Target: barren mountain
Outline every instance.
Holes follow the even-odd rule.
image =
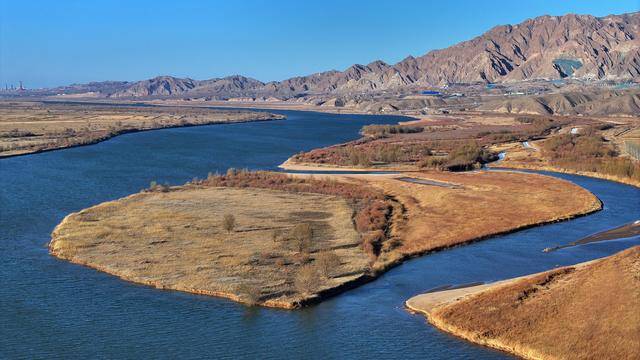
[[[239,75],[229,76],[229,77],[200,81],[194,89],[189,90],[189,94],[216,95],[223,94],[226,96],[243,96],[255,93],[257,90],[262,88],[265,84],[257,80]]]
[[[265,83],[239,75],[200,81],[191,79],[163,76],[133,83],[97,83],[105,85],[102,91],[100,85],[96,87],[102,95],[116,97],[152,97],[191,96],[221,98],[252,96],[289,98],[303,94],[351,94],[387,91],[404,91],[408,89],[457,83],[489,83],[512,82],[534,79],[553,79],[568,78],[617,80],[615,81],[640,80],[640,12],[598,18],[590,15],[543,16],[527,20],[519,24],[498,26],[475,38],[444,49],[431,51],[417,58],[410,56],[392,66],[379,60],[366,65],[355,64],[344,71],[333,70],[289,79],[283,81]],[[69,93],[79,92],[88,85],[67,86]]]
[[[122,98],[131,97],[161,97],[186,95],[193,96],[240,96],[254,93],[259,89],[263,88],[264,83],[254,79],[238,75],[212,79],[199,81],[188,78],[179,78],[168,76],[161,76],[151,79],[137,82],[125,89],[116,92],[109,95],[112,97]]]
[[[616,115],[637,116],[640,112],[640,94],[636,91],[605,91],[591,92],[570,92],[549,94],[537,96],[515,97],[506,99],[502,98],[482,105],[477,110],[505,113],[549,115]]]
[[[568,77],[606,79],[637,79],[640,75],[640,12],[630,14],[614,15],[601,18],[587,15],[543,16],[528,20],[520,24],[498,26],[473,39],[442,50],[432,51],[417,59],[407,59],[396,66],[410,69],[419,78],[415,81],[420,84],[436,84],[479,81],[496,82],[516,81],[537,78],[554,79]]]
[[[568,77],[596,79],[631,80],[640,78],[640,12],[616,15],[599,18],[588,15],[544,16],[528,20],[520,24],[497,26],[480,36],[445,49],[432,51],[418,58],[409,57],[392,66],[378,60],[366,66],[354,65],[343,72],[332,71],[286,80],[274,86],[274,90],[280,93],[331,93],[365,92],[375,90],[401,89],[410,86],[430,86],[454,83],[491,82],[506,82],[533,79],[556,79]]]
[[[198,81],[187,78],[177,78],[169,76],[160,76],[155,78],[134,83],[134,84],[126,89],[117,92],[111,95],[113,97],[141,97],[178,95],[196,87]]]

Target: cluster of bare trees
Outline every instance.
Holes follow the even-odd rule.
[[[307,223],[300,223],[291,228],[289,232],[284,234],[278,230],[274,230],[271,236],[271,240],[275,242],[283,242],[287,243],[290,250],[296,253],[299,260],[300,265],[293,278],[293,287],[299,294],[307,296],[313,294],[321,286],[323,278],[325,280],[337,275],[337,271],[341,264],[339,256],[333,251],[328,250],[316,252],[315,256],[311,256],[313,245],[314,230],[311,224]],[[246,303],[253,305],[257,304],[260,300],[261,294],[260,288],[256,285],[248,284],[245,283],[238,286],[237,290],[241,295]],[[222,228],[229,234],[233,232],[237,225],[235,215],[226,213],[223,216],[221,223]],[[281,267],[286,265],[286,261],[282,258],[275,262],[277,266]]]
[[[624,143],[624,147],[626,152],[631,156],[637,160],[640,160],[640,141],[638,141],[626,140]]]
[[[594,134],[592,130],[583,135],[562,134],[548,139],[543,145],[543,153],[556,166],[581,171],[593,172],[638,180],[640,180],[640,163],[636,160],[625,157],[620,157],[612,147],[600,135]],[[637,152],[637,142],[636,145],[631,145],[631,149],[624,148],[631,156],[636,157],[629,150]]]
[[[224,174],[211,174],[204,180],[194,179],[191,184],[205,186],[248,188],[261,188],[287,191],[295,193],[315,193],[339,196],[350,201],[355,209],[354,220],[357,224],[356,229],[363,239],[362,246],[372,262],[376,260],[380,252],[384,250],[387,241],[386,234],[393,209],[393,201],[385,196],[383,192],[371,187],[328,179],[293,177],[285,174],[262,171],[254,171],[230,169]],[[337,276],[341,266],[340,258],[334,250],[319,251],[314,246],[314,223],[299,223],[286,232],[279,229],[272,230],[270,241],[286,243],[286,250],[295,254],[293,256],[279,257],[273,263],[279,268],[287,268],[290,263],[297,264],[295,273],[287,272],[291,274],[292,284],[298,294],[309,295],[318,291],[323,281]],[[231,235],[238,225],[234,214],[223,214],[220,227]],[[260,292],[249,288],[241,290],[246,294],[247,300]]]

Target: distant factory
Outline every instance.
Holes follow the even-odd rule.
[[[16,88],[14,84],[10,84],[10,85],[5,83],[5,86],[4,91],[24,91],[26,90],[23,85],[23,81],[19,81],[19,86]]]

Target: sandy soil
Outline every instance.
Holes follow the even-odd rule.
[[[419,295],[408,300],[405,304],[410,310],[424,314],[432,324],[441,329],[476,343],[510,352],[519,356],[532,359],[632,359],[640,357],[640,259],[640,245],[606,258],[495,283],[465,288]]]
[[[12,156],[95,143],[126,132],[140,131],[171,127],[282,119],[282,116],[261,112],[221,110],[190,108],[118,106],[114,105],[64,104],[56,103],[0,101],[0,157]]]

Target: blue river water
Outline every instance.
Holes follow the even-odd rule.
[[[640,218],[640,189],[603,180],[570,175],[552,174],[588,188],[604,202],[604,211],[565,222],[534,228],[410,260],[370,283],[307,309],[290,311],[245,307],[227,300],[138,286],[90,269],[58,260],[48,254],[46,246],[53,228],[66,214],[108,200],[119,198],[146,187],[151,180],[176,184],[229,168],[272,169],[296,152],[350,140],[357,137],[361,126],[372,123],[396,123],[401,117],[338,115],[303,112],[277,111],[288,115],[288,120],[278,121],[168,129],[123,135],[99,144],[0,160],[0,359],[28,358],[189,359],[193,358],[338,359],[402,358],[407,359],[510,359],[507,354],[474,345],[441,332],[428,325],[423,317],[406,312],[402,304],[409,297],[444,284],[459,284],[503,279],[605,256],[639,243],[638,238],[584,245],[545,254],[541,250]]]

